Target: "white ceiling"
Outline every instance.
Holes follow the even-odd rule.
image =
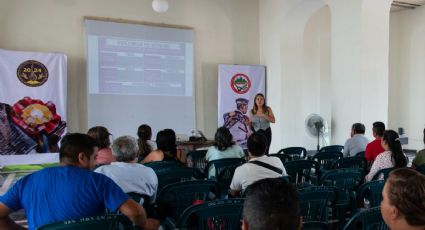
[[[425,0],[394,0],[392,5],[391,10],[393,12],[397,11],[413,9],[419,6],[424,5],[425,5]]]

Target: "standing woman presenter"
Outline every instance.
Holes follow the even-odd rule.
[[[267,144],[266,155],[269,151],[269,148],[271,143],[272,135],[270,125],[270,123],[275,123],[275,118],[271,108],[268,106],[266,104],[264,95],[261,93],[259,93],[255,96],[254,101],[254,105],[249,114],[252,128],[254,129],[254,132],[262,133],[267,139]]]

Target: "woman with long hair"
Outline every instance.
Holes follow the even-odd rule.
[[[87,134],[95,140],[99,149],[97,155],[96,160],[96,164],[108,164],[116,161],[115,157],[113,156],[112,151],[110,147],[111,143],[110,139],[110,135],[111,135],[106,127],[100,126],[96,126],[89,129]]]
[[[150,126],[146,124],[143,124],[138,127],[137,136],[138,134],[139,157],[139,161],[145,158],[149,153],[157,148],[157,146],[155,142],[151,141],[152,133],[152,131]]]
[[[233,139],[232,135],[229,130],[225,127],[219,127],[215,134],[215,140],[214,145],[209,148],[207,152],[205,157],[206,161],[210,161],[227,158],[243,158],[245,155],[243,149],[232,140]],[[215,176],[215,171],[214,167],[210,167],[209,172],[209,177]]]
[[[370,172],[366,176],[365,181],[370,181],[379,170],[387,168],[393,168],[391,167],[397,168],[406,167],[407,163],[407,159],[403,153],[400,141],[399,136],[395,131],[391,130],[386,130],[383,135],[381,143],[383,148],[385,151],[377,156],[375,161],[373,163]],[[379,179],[383,179],[382,175]]]
[[[249,114],[252,128],[254,129],[254,132],[259,132],[263,134],[267,139],[267,143],[266,154],[268,153],[271,142],[272,136],[271,128],[270,127],[270,123],[275,123],[275,118],[271,108],[270,107],[266,105],[265,96],[261,93],[257,93],[254,99],[254,105]]]
[[[142,162],[143,163],[147,163],[157,161],[180,161],[184,164],[184,158],[180,155],[184,155],[179,151],[178,151],[176,143],[176,136],[175,132],[171,129],[165,129],[158,132],[156,137],[157,149],[149,153],[146,157]]]

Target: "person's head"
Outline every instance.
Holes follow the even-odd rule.
[[[152,147],[146,142],[151,139],[152,133],[151,127],[145,124],[143,124],[138,127],[138,129],[137,134],[139,138],[138,141],[139,149],[139,153],[141,156],[145,156],[151,152],[152,151]]]
[[[265,112],[267,111],[267,107],[264,95],[262,93],[258,93],[254,98],[254,103],[252,111],[253,114],[256,114],[258,110],[258,108],[263,108],[261,109]]]
[[[214,144],[218,150],[223,151],[230,147],[234,144],[233,139],[233,137],[229,130],[225,127],[219,127],[216,132],[215,135],[215,144]]]
[[[72,133],[64,136],[61,141],[61,145],[59,151],[59,157],[61,164],[68,165],[73,165],[84,168],[89,169],[93,169],[95,166],[95,159],[97,154],[97,150],[98,150],[96,141],[91,137],[85,134],[77,133]]]
[[[425,176],[412,169],[406,168],[400,168],[402,169],[397,169],[391,172],[386,182],[382,193],[383,199],[381,203],[381,210],[382,216],[386,224],[393,230],[403,230],[415,227],[422,227],[419,229],[425,229]]]
[[[140,140],[145,140],[143,141],[150,140],[152,135],[152,131],[150,126],[146,124],[143,124],[138,127],[138,129],[137,134]]]
[[[236,101],[237,109],[243,113],[244,115],[247,112],[248,108],[248,102],[250,101],[244,98],[237,98]]]
[[[373,125],[372,132],[373,130],[373,136],[376,138],[377,137],[381,138],[383,136],[385,129],[385,124],[383,122],[377,121],[378,122],[374,122]]]
[[[280,178],[268,178],[257,181],[249,186],[246,191],[246,196],[243,209],[243,220],[242,229],[247,230],[260,230],[265,229],[284,230],[296,230],[301,229],[301,222],[299,198],[297,191],[290,183]]]
[[[100,126],[96,126],[89,129],[87,134],[94,139],[97,143],[97,145],[99,148],[100,149],[109,147],[111,143],[109,138],[111,134],[109,132],[106,127]]]
[[[247,146],[249,154],[254,157],[259,157],[264,155],[267,147],[267,139],[263,134],[259,133],[254,133],[248,138],[247,142]]]
[[[365,126],[361,123],[355,123],[352,125],[351,134],[352,136],[356,134],[364,134],[365,132]]]
[[[405,156],[404,156],[399,138],[399,135],[393,130],[386,130],[383,135],[382,138],[381,142],[383,149],[387,151],[391,151],[391,155],[394,162],[394,167],[398,168],[400,167],[404,167],[407,165],[407,161]]]
[[[164,129],[157,133],[156,139],[157,147],[160,150],[166,154],[170,154],[174,157],[177,151],[176,146],[176,137],[175,132],[171,129]]]
[[[112,153],[116,160],[120,162],[130,162],[135,160],[138,156],[138,146],[135,138],[130,136],[121,136],[113,141],[112,148]]]

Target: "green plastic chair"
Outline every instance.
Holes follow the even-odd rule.
[[[243,205],[244,199],[237,198],[239,199],[232,199],[212,201],[197,205],[192,206],[186,209],[182,214],[177,222],[174,229],[201,230],[209,230],[213,229],[222,230],[233,230],[240,229],[241,225]]]
[[[344,157],[343,156],[342,152],[320,152],[316,154],[315,154],[312,159],[320,163],[320,169],[324,170],[328,170],[332,169],[333,163],[340,159]]]
[[[329,229],[327,224],[323,222],[304,222],[302,225],[302,230],[327,230]]]
[[[284,148],[278,151],[278,154],[282,153],[289,156],[291,160],[298,160],[305,159],[307,154],[307,150],[305,148],[301,147],[287,147],[289,148]]]
[[[391,168],[387,168],[379,170],[374,176],[373,175],[372,181],[375,180],[379,180],[382,174],[384,178],[384,181],[386,181],[388,177],[390,172],[396,168],[393,167]]]
[[[346,225],[345,224],[344,230],[389,230],[388,226],[385,223],[382,218],[380,207],[376,207],[374,208],[366,209],[361,211],[357,213],[350,219]]]
[[[361,169],[364,171],[366,171],[367,167],[367,162],[365,158],[357,157],[345,157],[340,159],[339,159],[333,163],[332,167],[331,167],[332,169],[349,168],[354,168]]]
[[[227,194],[229,190],[231,182],[233,178],[234,173],[237,167],[241,166],[244,163],[238,163],[240,164],[236,164],[224,167],[221,171],[219,175],[216,177],[216,181],[217,181],[220,187],[221,191],[221,197],[224,198]]]
[[[356,157],[360,157],[365,158],[365,151],[362,151],[355,154]]]
[[[205,174],[208,179],[208,174],[210,166],[215,168],[215,176],[209,178],[216,181],[216,178],[221,172],[223,170],[228,166],[239,165],[246,162],[244,159],[240,158],[223,158],[225,159],[221,159],[210,161],[205,169]]]
[[[206,161],[205,157],[208,150],[195,150],[197,151],[192,151],[187,154],[186,157],[188,164],[188,166],[196,169],[200,172],[204,172],[208,162]]]
[[[170,217],[176,221],[180,215],[184,210],[192,205],[197,203],[216,199],[216,198],[220,197],[220,189],[219,185],[216,181],[206,180],[200,180],[196,181],[192,181],[180,182],[168,185],[163,188],[159,193],[157,197],[155,206],[158,219],[165,219],[166,217]]]
[[[168,168],[180,167],[184,167],[184,165],[177,161],[155,161],[153,162],[145,163],[144,165],[153,169],[154,171],[163,169]]]
[[[329,145],[331,146],[326,146],[321,148],[319,151],[320,152],[342,152],[344,148],[344,146],[340,145]]]
[[[315,161],[311,160],[299,160],[295,161],[291,161],[284,164],[285,169],[289,177],[290,182],[295,184],[299,187],[303,187],[309,184],[316,184],[317,177],[317,173],[319,169],[319,163]]]
[[[155,170],[158,180],[158,190],[156,191],[159,191],[167,185],[172,184],[178,182],[194,180],[195,178],[196,170],[192,168],[184,167],[170,167],[172,168],[167,168],[159,169]]]
[[[375,180],[377,181],[372,181],[365,183],[359,187],[356,198],[357,200],[357,204],[363,204],[363,207],[365,207],[364,200],[370,201],[369,202],[368,206],[370,207],[374,207],[379,206],[382,200],[382,193],[385,182],[382,180]]]
[[[425,175],[425,164],[423,164],[417,167],[416,168],[417,171],[424,175]]]
[[[318,187],[316,186],[312,186],[299,190],[300,204],[300,208],[301,214],[303,221],[309,222],[314,221],[322,221],[327,223],[330,209],[336,201],[337,189],[336,187],[326,187],[322,186]]]
[[[76,229],[81,230],[126,230],[138,229],[133,227],[133,223],[126,217],[122,215],[100,215],[96,216],[87,217],[71,220],[67,220],[49,224],[44,225],[37,228],[37,230],[72,230]]]

